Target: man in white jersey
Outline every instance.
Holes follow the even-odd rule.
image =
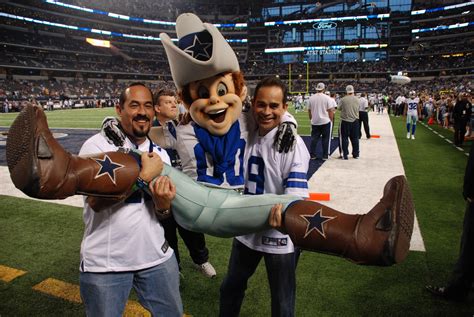
[[[408,100],[406,98],[406,104],[404,113],[407,117],[406,123],[407,131],[407,139],[415,139],[416,126],[420,113],[420,99],[416,95],[416,91],[410,91]]]
[[[334,119],[335,105],[335,101],[329,96],[324,93],[325,87],[324,83],[318,83],[316,89],[316,94],[312,95],[309,100],[308,114],[312,125],[311,136],[311,146],[310,144],[311,159],[317,159],[316,150],[319,139],[322,137],[322,147],[323,151],[322,156],[322,160],[327,160],[329,155],[330,147],[330,137],[332,129],[332,123]]]
[[[169,210],[173,196],[169,195],[172,186],[165,177],[160,177],[152,188],[153,198],[139,189],[132,193],[128,198],[98,212],[94,211],[89,204],[90,200],[85,200],[84,213],[85,230],[81,246],[80,279],[81,296],[88,316],[122,316],[132,285],[136,291],[140,303],[154,315],[183,316],[183,311],[179,288],[178,266],[172,250],[164,238],[164,231],[154,210]],[[145,153],[156,153],[165,162],[169,162],[169,158],[165,150],[154,144],[147,136],[154,114],[152,93],[146,86],[137,83],[130,86],[122,93],[119,106],[115,108],[122,127],[127,136],[122,147],[140,150]],[[86,141],[80,151],[80,155],[88,155],[102,152],[115,151],[119,148],[109,143],[103,135],[97,133]],[[101,167],[97,177],[106,173],[114,182],[117,170],[124,167],[105,154],[103,159],[94,159]],[[140,174],[144,182],[151,181],[152,177]]]
[[[252,112],[258,124],[257,132],[251,134],[245,155],[245,194],[259,195],[264,193],[285,194],[291,194],[305,198],[309,196],[306,178],[309,160],[309,154],[302,139],[298,135],[295,150],[288,153],[280,153],[273,148],[273,140],[286,108],[287,91],[285,86],[278,78],[270,77],[263,80],[257,85],[252,105]],[[264,258],[270,285],[272,316],[294,316],[296,282],[295,278],[296,260],[294,246],[289,236],[274,229],[270,229],[265,231],[236,237],[233,242],[232,251],[229,262],[228,272],[221,286],[220,311],[220,316],[238,316],[247,286],[247,281],[254,273],[261,259]]]

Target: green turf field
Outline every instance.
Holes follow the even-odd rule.
[[[56,110],[51,112],[45,112],[48,119],[48,123],[51,128],[99,128],[104,117],[109,116],[116,116],[114,108],[97,108],[93,109]],[[299,112],[295,114],[293,105],[290,102],[289,107],[289,111],[294,115],[297,120],[299,125],[298,132],[301,135],[310,135],[311,131],[311,127],[307,112]],[[19,113],[0,113],[0,127],[9,127],[18,114]],[[336,116],[336,123],[334,133],[337,134],[337,122],[339,116],[337,111]]]
[[[414,197],[418,219],[427,252],[411,252],[404,263],[388,268],[358,266],[342,259],[320,254],[305,252],[301,256],[297,271],[297,299],[296,316],[472,316],[474,312],[473,295],[468,303],[451,303],[434,299],[422,288],[429,283],[440,284],[446,281],[458,253],[464,206],[461,194],[462,180],[467,156],[421,125],[417,127],[416,142],[406,140],[405,119],[390,117],[405,169]],[[8,283],[0,281],[0,316],[84,316],[82,306],[31,290],[32,286],[50,277],[74,284],[78,284],[79,253],[83,227],[81,209],[53,204],[0,196],[0,264],[28,272]],[[222,239],[207,236],[211,262],[215,265],[218,274],[217,278],[211,280],[203,277],[193,269],[185,247],[181,244],[184,277],[181,292],[186,313],[195,316],[216,316],[218,309],[219,287],[225,273],[232,239]],[[264,267],[262,263],[250,281],[242,309],[241,316],[270,316],[270,297]],[[55,119],[50,126],[73,126],[62,122],[64,114],[79,126],[97,128],[105,115],[113,114],[113,109],[95,109],[91,110],[57,111],[48,114],[48,120]],[[304,129],[306,112],[297,115],[300,128]],[[2,115],[0,125],[7,125],[6,116]],[[452,132],[434,127],[442,132],[452,137]]]
[[[92,128],[99,129],[103,119],[107,116],[115,116],[116,114],[114,108],[95,108],[93,109],[81,109],[65,110],[45,111],[48,119],[48,123],[51,128]],[[0,113],[0,126],[10,126],[13,121],[19,113]]]

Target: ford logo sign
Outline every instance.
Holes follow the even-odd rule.
[[[337,23],[335,22],[320,22],[313,24],[313,26],[314,29],[325,30],[333,29],[337,28]]]

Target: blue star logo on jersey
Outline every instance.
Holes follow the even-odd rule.
[[[318,210],[312,215],[299,215],[307,222],[307,226],[306,231],[304,237],[305,238],[314,230],[315,230],[321,234],[325,239],[326,237],[324,229],[324,223],[325,223],[337,217],[333,217],[323,216],[322,212],[322,208]]]
[[[207,42],[202,43],[197,34],[194,37],[193,44],[185,48],[184,51],[185,52],[189,54],[194,58],[201,60],[206,61],[210,59],[211,55],[208,51],[209,48],[212,48],[212,43],[205,43]]]
[[[91,158],[100,166],[100,170],[99,170],[94,178],[95,179],[96,179],[104,175],[108,175],[108,176],[112,182],[116,185],[115,176],[116,170],[124,167],[124,165],[119,164],[112,161],[107,154],[105,154],[103,159],[102,160],[97,158]]]

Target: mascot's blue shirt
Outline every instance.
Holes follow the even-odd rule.
[[[231,127],[227,134],[220,136],[216,136],[209,133],[209,131],[195,124],[193,126],[198,143],[194,148],[195,156],[197,160],[197,181],[212,184],[216,186],[221,186],[226,180],[232,186],[244,186],[243,163],[243,158],[245,146],[245,140],[241,138],[240,121],[236,121]],[[207,174],[208,166],[206,155],[212,159],[213,169],[212,175]]]

